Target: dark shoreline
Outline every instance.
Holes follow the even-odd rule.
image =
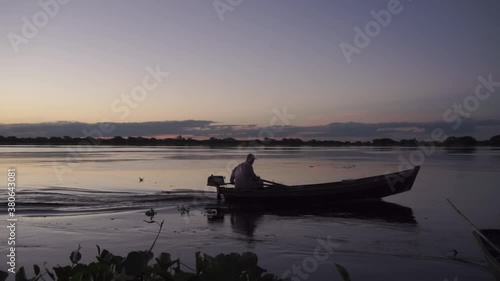
[[[422,141],[415,139],[403,139],[398,141],[387,138],[374,139],[371,141],[347,141],[325,140],[309,140],[305,141],[297,138],[284,138],[280,140],[271,139],[237,140],[233,138],[227,138],[223,139],[213,138],[202,140],[181,137],[160,139],[154,138],[132,137],[97,138],[87,137],[83,138],[65,137],[50,137],[20,138],[11,136],[7,137],[0,136],[0,145],[88,145],[123,146],[199,146],[222,147],[254,147],[258,146],[271,147],[275,146],[302,147],[306,146],[311,147],[365,146],[388,147],[412,147],[425,146],[448,147],[496,147],[500,146],[500,135],[496,135],[488,140],[477,140],[471,136],[459,137],[449,137],[443,141]]]

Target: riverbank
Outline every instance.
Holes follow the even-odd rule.
[[[500,147],[500,135],[496,135],[487,140],[477,140],[471,136],[459,137],[444,137],[442,141],[434,140],[403,139],[399,141],[387,138],[374,139],[370,141],[349,141],[327,140],[303,140],[296,138],[270,139],[270,138],[247,140],[239,140],[232,138],[217,139],[213,137],[209,139],[203,139],[183,138],[183,137],[159,139],[155,138],[133,137],[95,138],[89,137],[84,138],[66,137],[48,137],[26,138],[19,138],[11,136],[7,137],[0,136],[0,145],[92,145],[115,146],[197,146],[220,147],[300,147],[304,146],[315,147],[336,147],[343,146],[366,147],[376,146],[387,147],[407,147],[428,146],[458,148],[472,148],[477,146],[484,147]]]

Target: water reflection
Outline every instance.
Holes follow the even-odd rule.
[[[444,150],[449,154],[472,154],[476,152],[476,147],[472,146],[473,147],[444,147]]]
[[[225,223],[225,217],[229,217],[231,227],[235,233],[246,235],[247,237],[252,238],[257,227],[264,216],[269,215],[288,217],[297,217],[310,216],[328,218],[348,218],[364,220],[378,220],[391,223],[417,225],[412,208],[380,200],[363,200],[359,201],[340,203],[329,206],[314,207],[308,206],[297,206],[285,208],[282,207],[278,208],[265,205],[237,205],[233,204],[229,205],[211,205],[206,207],[207,218],[210,223]]]
[[[234,232],[240,234],[246,235],[247,237],[252,238],[256,228],[259,222],[263,216],[262,214],[257,214],[250,212],[234,212],[234,211],[230,213],[230,220],[231,226]]]

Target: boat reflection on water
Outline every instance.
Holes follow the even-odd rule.
[[[364,220],[376,220],[390,223],[401,224],[417,224],[411,208],[394,203],[387,202],[382,200],[361,200],[334,204],[331,206],[307,206],[281,207],[277,208],[266,205],[245,205],[229,204],[210,205],[205,208],[206,217],[210,223],[224,223],[228,216],[233,230],[237,233],[243,234],[249,237],[253,237],[254,232],[262,218],[267,215],[271,215],[285,217],[298,217],[309,216],[327,218],[348,218]]]

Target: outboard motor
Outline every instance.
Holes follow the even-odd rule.
[[[221,176],[216,176],[212,175],[208,177],[207,181],[207,185],[209,186],[213,186],[217,188],[217,200],[221,200],[221,197],[220,188],[226,185],[225,181],[225,177]]]
[[[218,188],[218,187],[226,185],[225,181],[225,177],[221,176],[216,176],[212,175],[208,177],[207,184],[209,186],[213,186]]]

